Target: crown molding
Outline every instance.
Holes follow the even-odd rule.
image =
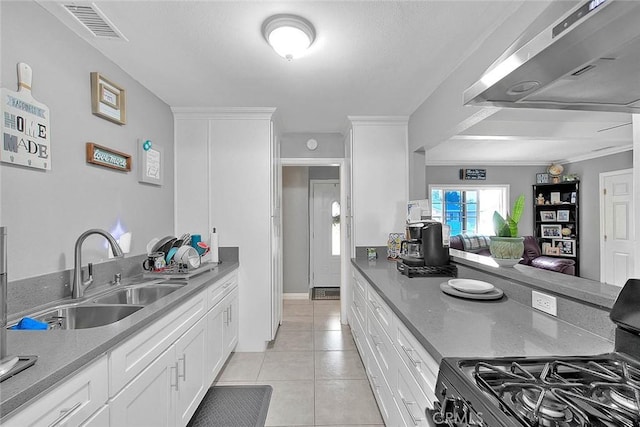
[[[170,107],[175,119],[263,119],[271,119],[275,113],[276,108],[270,107]]]
[[[477,166],[475,167],[484,166],[547,166],[552,162],[542,161],[513,161],[509,160],[499,161],[458,160],[453,160],[431,161],[427,160],[424,166]]]
[[[409,116],[346,116],[351,125],[366,126],[390,125],[401,126],[408,126]]]

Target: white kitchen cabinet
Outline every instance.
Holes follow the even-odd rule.
[[[97,411],[86,420],[79,425],[82,427],[109,427],[110,425],[109,408],[107,404],[105,404]]]
[[[211,383],[208,379],[207,358],[207,321],[206,317],[201,319],[175,343],[175,355],[177,363],[177,380],[176,401],[177,420],[176,425],[181,426],[186,425],[196,410],[200,402],[204,397]]]
[[[104,407],[108,398],[108,379],[107,356],[102,356],[91,364],[74,375],[51,391],[9,418],[3,421],[2,425],[7,427],[46,426],[73,426],[80,425],[93,417],[95,412]],[[98,426],[106,424],[95,422]],[[105,419],[99,417],[97,421]]]
[[[238,341],[238,315],[239,311],[238,309],[239,305],[238,300],[238,291],[237,286],[232,292],[225,297],[222,303],[225,307],[223,338],[224,358],[228,357],[235,348]]]
[[[174,392],[177,385],[177,364],[175,360],[175,352],[173,347],[167,349],[150,364],[114,398],[109,402],[111,426],[162,427],[175,426],[175,397]]]
[[[207,371],[207,378],[211,383],[220,372],[226,359],[223,342],[224,321],[226,314],[225,307],[220,302],[207,313],[207,321],[208,325],[207,330],[207,352],[208,356]]]
[[[365,365],[365,369],[384,420],[387,425],[428,426],[425,416],[425,408],[431,408],[435,399],[435,386],[438,370],[438,364],[409,331],[402,321],[356,269],[353,269],[352,296],[350,323],[356,346]],[[366,302],[363,320],[359,306],[363,298]]]
[[[231,318],[238,321],[238,351],[264,351],[268,342],[275,337],[275,325],[280,323],[281,285],[281,274],[274,263],[280,234],[277,230],[279,211],[274,204],[278,175],[274,170],[278,165],[277,148],[273,126],[274,108],[238,108],[218,109],[196,108],[173,108],[175,128],[176,220],[176,233],[186,232],[208,234],[214,226],[218,230],[220,247],[239,247],[240,268],[238,274],[239,290],[238,299],[242,304],[230,310]],[[203,207],[199,213],[194,214],[193,206]],[[194,178],[194,168],[199,171]]]

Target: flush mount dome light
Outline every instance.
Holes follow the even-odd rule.
[[[302,55],[315,40],[315,31],[313,25],[307,20],[299,16],[287,14],[280,14],[269,17],[263,24],[262,29],[264,38],[278,54],[289,61]]]

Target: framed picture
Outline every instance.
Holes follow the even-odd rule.
[[[572,257],[576,257],[576,240],[572,239],[555,239],[551,242],[554,248],[558,249],[558,255],[563,256]]]
[[[541,211],[540,213],[541,221],[546,222],[555,222],[556,220],[556,212],[554,211]]]
[[[536,184],[544,184],[549,183],[549,174],[547,173],[539,173],[537,174],[536,175]]]
[[[547,255],[548,253],[549,248],[551,248],[551,243],[547,242],[543,242],[541,246],[541,251],[543,255]]]
[[[550,195],[550,203],[553,204],[560,204],[561,202],[560,196],[560,192],[551,192]]]
[[[545,224],[541,224],[541,234],[543,238],[560,238],[562,237],[561,232],[561,225],[557,224],[549,225]]]
[[[568,210],[558,210],[557,213],[557,221],[562,222],[568,222],[569,220],[570,215],[570,211]]]
[[[139,140],[137,153],[138,155],[138,168],[139,174],[138,178],[139,182],[161,186],[163,185],[164,170],[163,165],[164,155],[163,148],[149,140]]]
[[[545,254],[548,255],[560,255],[560,250],[558,247],[550,246],[547,249]]]
[[[574,204],[576,203],[577,195],[576,197],[576,192],[571,192],[570,199],[570,203]]]
[[[125,91],[123,88],[96,72],[91,72],[91,79],[92,114],[121,125],[126,124],[126,116]]]

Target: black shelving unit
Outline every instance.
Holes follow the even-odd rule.
[[[579,275],[579,191],[579,181],[565,182],[533,185],[534,221],[534,234],[544,256],[567,258],[575,260],[575,275]]]

